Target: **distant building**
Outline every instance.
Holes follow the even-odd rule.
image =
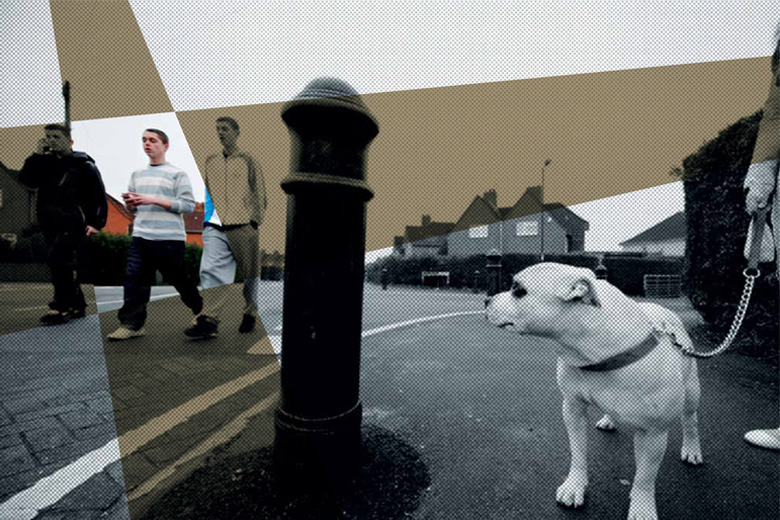
[[[108,210],[106,224],[103,229],[104,232],[115,234],[130,234],[132,231],[132,224],[135,216],[126,208],[124,204],[109,194],[106,195]]]
[[[108,210],[107,222],[103,230],[108,233],[132,235],[132,228],[134,217],[133,213],[127,210],[124,204],[109,194],[107,194]],[[186,242],[194,245],[203,246],[202,238],[204,211],[204,204],[201,202],[197,202],[194,212],[183,215],[186,234]]]
[[[11,242],[15,243],[22,231],[36,223],[36,191],[28,188],[19,181],[19,171],[9,169],[0,161],[0,237]]]
[[[191,213],[183,215],[186,234],[186,242],[190,244],[197,245],[203,248],[203,242],[202,238],[204,217],[204,202],[197,202],[194,211]]]
[[[490,190],[475,198],[455,224],[432,222],[429,215],[423,215],[422,226],[407,226],[404,236],[395,237],[394,250],[397,256],[449,256],[462,257],[486,253],[494,248],[503,254],[512,253],[532,254],[541,252],[542,242],[542,225],[544,236],[544,253],[549,254],[583,252],[585,244],[585,232],[589,227],[589,223],[559,203],[541,204],[541,187],[530,187],[512,207],[498,207],[496,190]]]
[[[423,215],[421,221],[421,226],[406,226],[404,235],[395,237],[395,249],[398,254],[408,257],[437,256],[443,256],[448,254],[447,234],[452,230],[455,225],[454,223],[433,222],[429,215]]]
[[[678,212],[634,237],[619,244],[624,252],[640,252],[644,254],[681,257],[685,255],[686,229],[686,221],[684,212]]]

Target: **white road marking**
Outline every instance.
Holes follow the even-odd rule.
[[[169,294],[155,295],[150,297],[150,301],[154,301],[168,298],[178,296],[178,293],[172,293],[174,294]],[[96,302],[98,306],[102,306],[118,304],[123,304],[125,300],[114,300],[110,301],[98,301]]]
[[[0,520],[31,520],[42,510],[54,504],[74,489],[115,461],[119,460],[122,456],[128,456],[152,440],[222,400],[255,383],[277,372],[280,367],[275,364],[271,364],[219,386],[175,408],[137,428],[124,434],[117,439],[112,440],[101,448],[88,453],[69,465],[42,479],[31,487],[15,495],[0,505]]]
[[[146,495],[162,482],[173,475],[179,467],[221,445],[226,443],[238,435],[247,425],[249,420],[256,415],[264,411],[277,402],[279,392],[275,392],[268,397],[242,413],[203,442],[174,462],[142,483],[127,496],[127,500],[131,501]]]
[[[362,337],[369,337],[384,332],[400,328],[436,320],[460,316],[477,314],[481,314],[485,311],[465,311],[461,312],[451,313],[446,314],[431,316],[410,320],[368,330],[361,333]],[[280,363],[281,362],[282,337],[278,335],[268,335],[273,351]],[[247,351],[248,354],[267,354],[263,340],[262,339]],[[276,328],[281,330],[281,327]]]
[[[32,486],[18,493],[0,505],[0,520],[32,520],[42,510],[54,504],[70,492],[122,456],[128,456],[157,437],[237,392],[279,371],[279,365],[271,364],[219,386],[153,419],[137,429],[127,432],[117,439],[112,440],[101,448],[88,453],[69,465],[42,479]],[[251,416],[250,412],[259,413],[260,405],[268,406],[265,400],[241,414],[201,445],[192,450],[174,464],[170,472],[164,471],[158,474],[161,481],[175,472],[176,467],[201,454],[201,449],[208,450],[211,442],[224,438],[246,423]],[[404,327],[446,318],[484,313],[482,311],[465,311],[415,319],[363,331],[362,338]],[[281,351],[281,336],[270,336],[272,345],[276,354]],[[148,494],[146,481],[135,493]]]
[[[31,307],[17,308],[13,309],[14,311],[19,312],[23,312],[27,311],[36,310],[48,309],[50,308],[46,305],[42,305],[44,306],[35,306]]]
[[[362,332],[362,337],[367,337],[384,332],[421,323],[460,316],[480,314],[484,314],[484,311],[461,311],[463,312],[458,312],[439,315],[420,318],[380,327]]]
[[[85,482],[96,473],[120,458],[119,447],[117,439],[113,439],[103,447],[88,453],[69,465],[40,480],[36,484],[14,496],[0,506],[0,519],[7,520],[30,520],[39,514],[40,510],[57,502],[69,492]]]

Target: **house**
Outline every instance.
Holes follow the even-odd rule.
[[[584,250],[585,234],[589,227],[588,223],[560,203],[541,204],[541,187],[529,187],[512,207],[498,207],[496,190],[489,190],[481,196],[476,196],[455,224],[432,223],[429,216],[424,216],[421,227],[408,227],[404,237],[395,237],[395,251],[398,256],[443,255],[462,257],[485,253],[493,249],[503,253],[540,253],[544,240],[544,252],[548,254],[580,252]]]
[[[186,234],[186,243],[203,247],[203,242],[202,238],[204,218],[204,202],[197,202],[194,211],[191,213],[183,215]]]
[[[686,231],[686,221],[684,212],[678,212],[634,237],[619,244],[624,252],[638,252],[657,255],[683,257],[685,253]]]
[[[118,234],[130,234],[132,230],[132,225],[134,218],[133,212],[128,211],[124,204],[109,194],[106,194],[108,209],[106,224],[102,230],[107,233]]]
[[[134,216],[131,212],[127,210],[123,203],[107,193],[108,211],[107,221],[103,231],[108,233],[119,234],[131,234]],[[202,238],[204,211],[204,204],[201,202],[197,202],[194,212],[183,215],[186,234],[186,242],[194,245],[203,246]]]
[[[394,244],[396,253],[402,256],[409,257],[436,256],[443,256],[448,254],[447,234],[455,227],[455,223],[434,222],[429,215],[423,215],[421,221],[421,226],[406,226],[405,232],[403,236],[396,236]]]
[[[24,229],[36,223],[36,191],[28,188],[19,181],[19,171],[9,169],[0,161],[0,237],[14,243]]]

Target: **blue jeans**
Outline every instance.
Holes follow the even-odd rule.
[[[151,287],[154,283],[157,269],[173,285],[180,295],[182,301],[196,315],[201,312],[203,303],[195,282],[187,275],[184,262],[185,242],[173,240],[156,241],[133,237],[129,250],[124,287],[124,304],[118,314],[119,321],[130,329],[137,330],[144,326],[147,316],[147,305],[150,300]]]

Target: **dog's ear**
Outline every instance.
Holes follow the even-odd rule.
[[[589,277],[583,277],[575,279],[564,286],[560,294],[563,300],[568,301],[585,303],[596,307],[600,307],[600,303],[595,286],[595,280]]]

